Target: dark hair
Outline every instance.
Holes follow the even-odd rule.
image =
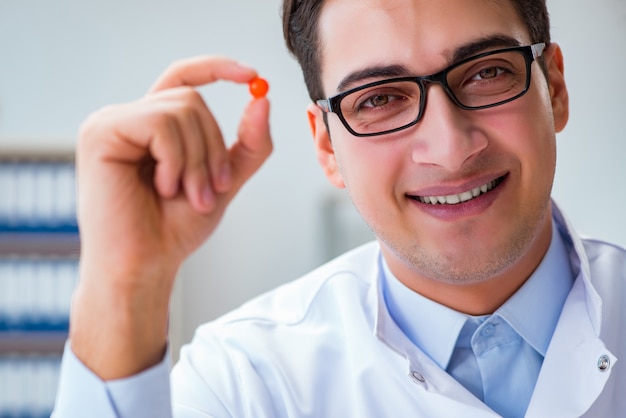
[[[315,100],[324,98],[320,75],[321,63],[320,43],[318,29],[318,22],[324,0],[284,0],[282,9],[283,31],[286,44],[288,49],[297,59],[301,67],[310,98]],[[550,28],[549,17],[545,0],[510,0],[528,29],[532,43],[541,42],[550,43]],[[543,68],[543,60],[541,62]]]

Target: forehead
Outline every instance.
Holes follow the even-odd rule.
[[[337,92],[337,86],[346,74],[375,67],[398,65],[408,68],[416,75],[433,73],[449,65],[457,49],[474,41],[496,36],[514,38],[521,44],[528,44],[530,40],[527,30],[511,0],[325,0],[319,21],[319,32],[321,59],[321,79],[326,94],[331,95]]]

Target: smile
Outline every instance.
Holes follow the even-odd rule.
[[[502,178],[498,178],[478,187],[472,189],[458,194],[439,196],[417,196],[416,199],[423,203],[434,205],[439,205],[443,204],[454,205],[469,201],[479,196],[488,192],[496,187],[502,180]]]

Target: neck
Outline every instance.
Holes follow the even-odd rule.
[[[552,229],[551,218],[549,217],[528,250],[514,264],[504,271],[490,278],[475,283],[451,283],[433,279],[420,274],[400,259],[385,245],[381,244],[382,251],[390,270],[405,286],[427,298],[457,311],[471,315],[484,315],[493,313],[511,297],[526,281],[533,273],[543,259],[550,245],[552,237]]]

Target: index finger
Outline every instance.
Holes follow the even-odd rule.
[[[247,67],[232,59],[219,56],[200,56],[192,58],[176,61],[161,75],[149,90],[149,92],[155,92],[171,88],[186,86],[199,86],[219,80],[226,80],[241,83],[246,83],[257,75],[254,69]]]

